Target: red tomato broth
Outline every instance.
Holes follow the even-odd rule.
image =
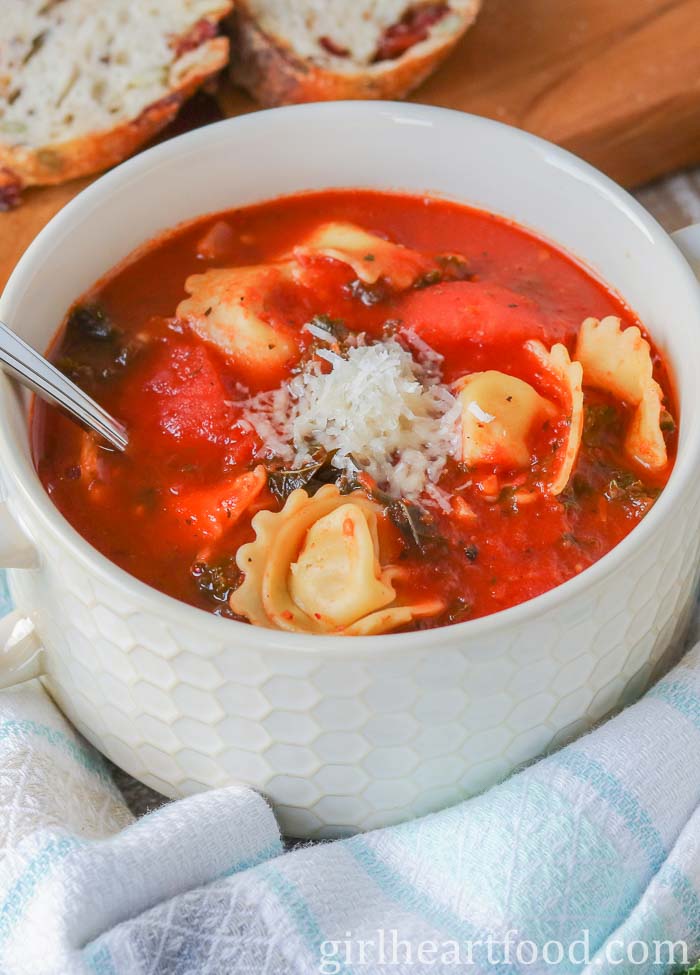
[[[277,509],[282,505],[264,486],[245,515],[238,520],[235,478],[256,466],[257,435],[240,429],[241,373],[223,354],[173,317],[188,277],[211,268],[256,264],[279,258],[322,221],[344,220],[430,255],[459,253],[467,262],[471,279],[385,295],[371,305],[347,293],[355,274],[348,266],[329,260],[313,261],[313,285],[294,294],[284,287],[266,310],[272,325],[298,334],[301,353],[312,341],[299,327],[317,313],[342,320],[350,329],[378,337],[387,319],[414,331],[445,357],[443,379],[449,383],[466,373],[494,368],[522,378],[551,400],[557,397],[522,344],[536,337],[548,347],[560,340],[572,351],[578,329],[586,316],[619,315],[624,325],[641,324],[624,303],[580,265],[548,243],[498,217],[439,199],[354,190],[302,194],[203,218],[163,236],[100,281],[82,301],[96,302],[119,333],[116,353],[126,348],[123,364],[109,365],[110,342],[75,341],[63,329],[52,356],[130,429],[130,447],[124,455],[94,445],[86,459],[84,432],[56,410],[37,401],[34,418],[34,452],[40,477],[55,504],[80,533],[103,554],[141,580],[181,600],[224,615],[231,613],[221,596],[236,573],[233,561],[237,547],[254,537],[250,516],[262,507]],[[629,409],[604,394],[584,387],[588,424],[571,483],[560,499],[529,491],[542,475],[542,466],[499,476],[498,498],[489,495],[489,468],[467,472],[450,459],[439,487],[465,501],[476,517],[467,520],[430,508],[441,544],[422,553],[405,549],[397,528],[385,518],[380,530],[383,542],[407,572],[395,586],[401,599],[442,596],[446,612],[410,627],[419,628],[479,617],[522,602],[556,586],[595,562],[631,531],[668,479],[675,452],[675,433],[668,435],[669,465],[656,475],[635,466],[621,451]],[[533,434],[531,447],[536,457],[546,458],[563,435],[561,424],[548,423]],[[655,374],[676,417],[667,371],[654,351]],[[246,376],[245,393],[275,386],[281,377]],[[621,470],[620,480],[642,486],[605,492]]]

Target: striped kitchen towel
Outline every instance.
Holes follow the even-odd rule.
[[[291,975],[357,973],[596,973],[667,972],[700,953],[700,646],[639,702],[593,733],[472,800],[420,820],[347,839],[285,852],[271,811],[261,797],[241,787],[217,790],[168,804],[134,822],[99,756],[73,732],[36,682],[0,694],[0,968],[1,975]]]

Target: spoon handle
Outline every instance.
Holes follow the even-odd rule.
[[[20,382],[29,387],[41,398],[61,407],[88,427],[100,435],[118,450],[124,451],[128,444],[128,436],[125,427],[116,420],[97,403],[46,359],[29,346],[0,320],[0,364],[13,374]]]

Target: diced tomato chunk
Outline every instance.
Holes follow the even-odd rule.
[[[541,316],[535,302],[499,285],[482,282],[464,282],[460,281],[441,284],[409,293],[397,304],[397,317],[401,320],[403,327],[412,329],[425,341],[441,352],[456,344],[461,344],[466,341],[478,344],[519,343],[542,332]]]
[[[142,375],[142,387],[145,395],[134,402],[140,413],[138,424],[143,427],[143,411],[149,408],[152,412],[151,420],[161,432],[179,443],[192,445],[205,442],[225,444],[229,441],[236,418],[234,410],[227,404],[227,393],[212,355],[202,344],[183,344],[159,347],[145,365],[146,372]],[[128,422],[129,400],[125,404],[125,415]]]
[[[228,529],[233,527],[243,514],[258,497],[267,484],[266,469],[260,464],[252,471],[227,478],[212,486],[190,490],[172,498],[171,510],[197,538],[215,540],[221,537]]]
[[[226,466],[241,465],[247,464],[253,457],[256,451],[261,445],[261,441],[258,435],[253,431],[244,431],[240,425],[234,425],[232,432],[235,438],[227,447],[225,458]]]

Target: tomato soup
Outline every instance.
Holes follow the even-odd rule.
[[[355,635],[434,627],[474,619],[523,602],[564,582],[606,554],[645,516],[669,477],[676,450],[676,409],[665,365],[632,310],[583,267],[551,244],[500,218],[441,199],[361,190],[331,191],[297,195],[201,218],[150,243],[100,281],[68,311],[51,356],[62,370],[128,427],[127,451],[118,453],[51,407],[37,401],[33,420],[35,460],[42,482],[56,506],[85,539],[121,568],[164,593],[214,613],[274,629]]]

